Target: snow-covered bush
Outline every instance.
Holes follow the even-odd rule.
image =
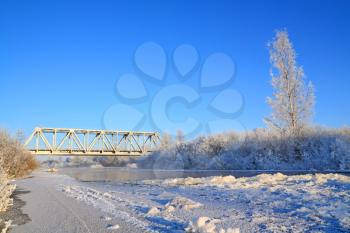
[[[166,148],[162,148],[143,159],[138,161],[138,167],[160,169],[249,169],[276,170],[280,169],[295,170],[308,170],[312,169],[321,170],[350,170],[350,129],[346,128],[336,129],[331,129],[315,127],[305,129],[299,137],[283,136],[265,129],[257,129],[253,131],[238,133],[233,132],[214,135],[206,137],[200,137],[189,142],[175,144]]]
[[[4,130],[0,129],[0,165],[3,169],[6,174],[11,177],[20,177],[28,174],[38,166],[37,162],[33,155],[26,150],[20,141],[10,136],[8,132]]]

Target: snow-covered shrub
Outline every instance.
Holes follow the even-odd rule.
[[[276,170],[280,169],[295,170],[308,170],[312,169],[321,170],[350,170],[350,129],[345,128],[337,129],[331,129],[315,127],[305,129],[301,135],[297,137],[287,136],[282,136],[269,130],[263,129],[257,129],[252,131],[241,133],[227,133],[198,138],[191,141],[172,145],[154,152],[150,156],[138,161],[138,166],[146,168],[167,169],[181,168],[186,169],[249,169]]]
[[[8,132],[0,129],[0,155],[1,161],[0,165],[8,176],[15,177],[20,177],[28,174],[38,166],[38,164],[36,160],[32,154],[26,150],[20,141],[10,136]]]

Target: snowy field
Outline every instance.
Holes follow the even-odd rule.
[[[72,179],[65,179],[64,183],[59,184],[57,188],[68,196],[100,210],[104,213],[103,218],[107,223],[115,218],[121,219],[132,225],[141,232],[211,232],[227,233],[248,232],[350,232],[350,176],[335,174],[298,175],[289,176],[278,173],[273,175],[263,174],[246,178],[236,178],[232,176],[218,176],[203,178],[184,178],[127,182],[79,182]],[[114,224],[108,228],[117,232],[123,232],[122,228]]]

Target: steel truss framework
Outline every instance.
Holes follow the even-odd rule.
[[[137,156],[146,154],[154,150],[159,143],[160,139],[158,133],[152,132],[141,132],[121,131],[99,130],[76,129],[58,128],[36,128],[25,143],[30,152],[36,155],[76,155],[85,156],[89,155],[98,156]]]

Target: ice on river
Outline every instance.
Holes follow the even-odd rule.
[[[252,177],[235,178],[234,176],[218,176],[202,178],[180,178],[160,180],[152,180],[133,183],[109,182],[98,182],[62,184],[59,188],[69,196],[102,210],[108,216],[120,219],[134,225],[139,228],[141,232],[188,232],[224,233],[251,232],[350,232],[350,177],[338,174],[292,175],[275,174],[263,174]]]

